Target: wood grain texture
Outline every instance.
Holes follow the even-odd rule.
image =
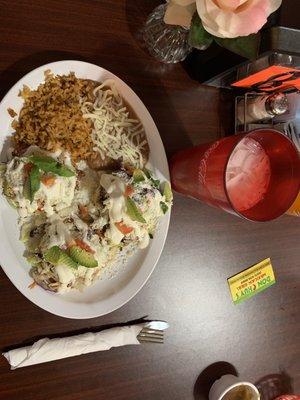
[[[209,365],[218,361],[228,361],[245,378],[254,381],[267,374],[283,370],[292,377],[295,390],[300,391],[299,316],[299,220],[286,216],[271,223],[253,224],[208,207],[198,202],[176,195],[167,242],[160,260],[151,278],[136,297],[120,309],[104,317],[82,321],[65,319],[49,314],[31,303],[18,292],[1,270],[0,277],[0,349],[30,341],[37,337],[76,331],[82,329],[135,319],[145,315],[166,320],[171,324],[164,346],[150,345],[114,349],[109,351],[11,371],[3,357],[0,358],[0,399],[13,400],[43,400],[52,398],[58,400],[139,400],[202,399],[202,395],[193,389],[199,373]],[[128,83],[142,99],[155,120],[169,155],[188,145],[212,140],[228,132],[221,111],[224,107],[221,93],[216,89],[199,85],[190,79],[182,65],[163,65],[152,59],[139,43],[139,30],[147,15],[159,1],[125,0],[84,0],[6,1],[0,0],[0,93],[1,97],[22,75],[47,62],[65,59],[77,59],[92,62],[110,70]],[[276,286],[235,307],[230,299],[226,278],[266,257],[271,257],[277,280]]]

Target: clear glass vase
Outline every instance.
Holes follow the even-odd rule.
[[[165,63],[176,63],[184,60],[192,49],[188,43],[188,35],[189,31],[179,26],[164,24],[164,16],[167,4],[162,4],[155,8],[148,17],[143,32],[143,38],[146,46],[150,54],[154,56],[158,60]]]

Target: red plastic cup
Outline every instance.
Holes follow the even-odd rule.
[[[298,151],[290,139],[278,131],[270,129],[258,129],[250,132],[235,135],[221,139],[213,143],[201,145],[181,151],[174,156],[171,161],[171,177],[173,188],[183,194],[200,200],[208,204],[253,221],[267,221],[277,218],[286,212],[296,199],[300,189],[300,160]],[[233,162],[237,156],[237,152],[250,143],[255,142],[260,152],[260,161],[256,164],[251,164],[243,166],[243,175],[237,175],[234,184],[230,183],[229,174],[234,170]],[[245,187],[245,179],[250,180]],[[257,175],[254,180],[254,171]],[[240,204],[244,202],[244,207]],[[264,182],[265,186],[262,192]]]

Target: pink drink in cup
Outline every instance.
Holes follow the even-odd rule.
[[[229,159],[226,170],[226,175],[225,179],[228,196],[235,209],[240,212],[250,209],[262,201],[268,189],[271,175],[271,167],[268,155],[260,144],[253,139],[249,138],[243,138],[237,145],[233,151]]]
[[[298,152],[292,142],[285,136],[277,131],[269,129],[260,129],[244,134],[236,135],[224,138],[214,143],[197,146],[177,153],[171,161],[171,176],[173,187],[177,191],[253,221],[266,221],[276,218],[285,213],[297,196],[300,186],[300,161]]]

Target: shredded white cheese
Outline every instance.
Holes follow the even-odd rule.
[[[144,129],[140,121],[135,119],[130,118],[129,112],[123,100],[116,87],[114,80],[109,79],[105,81],[99,86],[94,89],[95,100],[94,103],[90,102],[83,102],[82,107],[83,117],[92,120],[94,125],[92,133],[92,140],[94,145],[93,150],[99,153],[103,161],[107,156],[115,160],[120,160],[141,169],[144,163],[143,156],[147,143],[145,138]]]

